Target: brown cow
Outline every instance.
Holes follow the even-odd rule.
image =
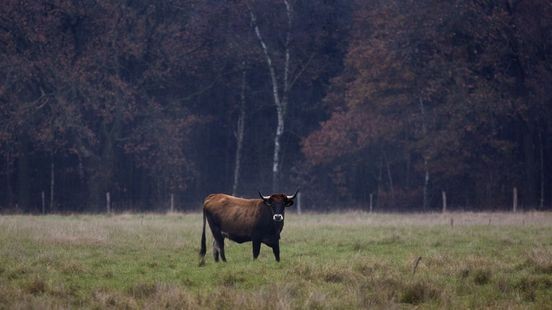
[[[297,192],[292,196],[281,194],[275,194],[268,196],[264,196],[259,192],[261,199],[243,199],[224,194],[212,194],[206,197],[203,208],[203,229],[200,253],[201,261],[199,265],[203,265],[206,252],[205,221],[208,222],[214,238],[213,251],[214,260],[218,263],[219,257],[226,262],[224,247],[224,239],[227,238],[238,243],[253,241],[253,258],[255,259],[259,256],[261,242],[272,248],[276,261],[280,261],[279,239],[284,223],[285,208],[293,205]]]

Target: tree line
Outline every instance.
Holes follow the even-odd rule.
[[[552,36],[552,8],[547,1],[423,1],[402,0],[380,1],[275,0],[255,1],[216,1],[170,0],[153,3],[141,0],[115,1],[54,0],[50,2],[5,0],[0,9],[0,211],[39,212],[43,203],[49,212],[104,211],[105,195],[109,191],[114,210],[165,210],[172,194],[179,210],[197,210],[204,196],[217,191],[248,197],[275,192],[291,193],[300,188],[305,209],[365,208],[373,197],[376,210],[433,210],[440,205],[441,191],[447,191],[449,209],[497,209],[511,205],[513,187],[519,192],[520,205],[526,209],[550,207],[552,198]]]

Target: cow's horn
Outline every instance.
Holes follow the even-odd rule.
[[[260,197],[264,200],[266,200],[270,199],[270,196],[263,196],[260,191],[258,192]]]
[[[299,191],[298,189],[295,194],[292,196],[287,196],[287,198],[291,200],[295,199]]]

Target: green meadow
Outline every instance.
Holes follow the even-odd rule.
[[[376,214],[349,212],[340,214],[287,214],[281,242],[281,263],[275,262],[270,248],[262,246],[259,260],[252,260],[251,243],[239,244],[226,241],[227,263],[215,263],[212,257],[211,236],[208,231],[207,265],[200,267],[198,254],[202,222],[200,213],[39,216],[13,215],[0,216],[0,309],[84,308],[147,309],[169,308],[188,309],[299,309],[428,308],[435,309],[494,308],[499,309],[552,308],[552,213],[534,212],[520,213]]]

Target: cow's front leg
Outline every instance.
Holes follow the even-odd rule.
[[[260,251],[261,241],[259,240],[254,239],[253,241],[252,239],[253,247],[252,245],[253,251],[253,258],[256,259],[259,255]]]
[[[272,245],[273,253],[276,260],[278,263],[280,260],[280,255],[279,240],[275,240]]]

